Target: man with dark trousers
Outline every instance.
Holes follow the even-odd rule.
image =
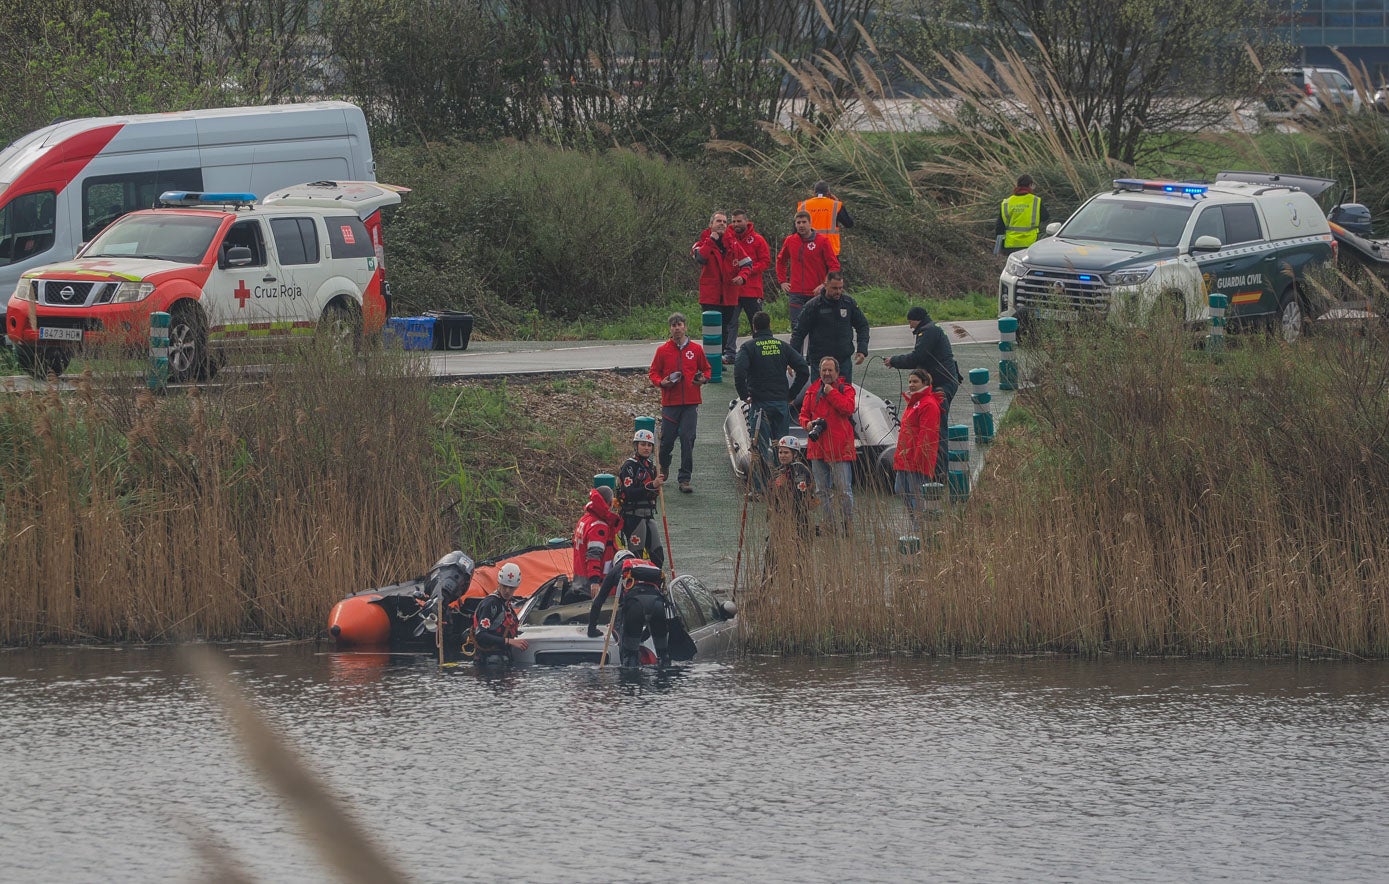
[[[644,632],[649,628],[657,656],[658,667],[666,668],[670,663],[669,649],[669,630],[663,586],[664,576],[660,568],[652,562],[640,559],[626,551],[620,551],[609,574],[604,580],[590,607],[587,634],[591,639],[602,635],[597,626],[598,616],[609,595],[620,586],[621,591],[615,615],[622,631],[618,643],[621,667],[634,668],[640,665],[640,648]]]
[[[701,267],[699,287],[699,302],[702,310],[720,312],[722,319],[722,357],[724,364],[732,364],[736,346],[739,299],[750,276],[752,261],[737,238],[727,232],[727,214],[717,210],[711,217],[710,226],[704,230],[692,248],[692,256]]]
[[[806,303],[791,338],[791,347],[798,350],[808,340],[807,362],[817,365],[824,356],[833,356],[840,366],[840,373],[845,383],[852,383],[852,364],[862,364],[867,357],[870,329],[869,322],[853,298],[845,294],[845,284],[842,272],[834,271],[826,278],[823,292]]]
[[[800,210],[795,217],[795,232],[784,239],[776,260],[776,273],[781,289],[789,295],[788,309],[792,328],[796,328],[803,306],[814,297],[829,273],[841,270],[840,263],[829,237],[813,231],[810,213]]]
[[[685,315],[677,312],[669,317],[670,338],[658,347],[649,370],[650,382],[661,390],[662,414],[659,464],[663,481],[668,475],[676,438],[681,442],[681,458],[678,478],[680,491],[691,494],[692,458],[699,406],[702,401],[701,387],[709,379],[712,368],[701,345],[688,337]]]
[[[739,308],[747,317],[751,326],[755,314],[763,308],[764,290],[764,273],[771,268],[770,248],[766,240],[755,228],[745,209],[735,209],[730,216],[729,230],[738,240],[752,263],[747,269],[748,275],[739,296]]]
[[[759,310],[752,319],[753,338],[741,346],[735,360],[735,384],[739,397],[749,405],[748,417],[751,449],[757,452],[756,464],[750,459],[749,476],[754,496],[762,492],[771,463],[771,440],[784,436],[790,423],[789,402],[797,396],[809,379],[809,366],[799,351],[772,335],[769,314]],[[788,389],[787,370],[794,370],[794,380]]]
[[[934,323],[925,308],[918,305],[910,308],[907,314],[907,321],[915,335],[912,353],[896,355],[883,361],[888,367],[901,370],[924,369],[931,374],[934,389],[944,396],[940,411],[940,433],[935,480],[944,483],[947,471],[949,411],[951,402],[958,391],[961,377],[951,344],[944,330]]]

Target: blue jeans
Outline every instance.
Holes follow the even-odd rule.
[[[758,453],[759,463],[754,465],[750,460],[749,471],[752,488],[758,492],[765,488],[766,478],[775,463],[773,452],[773,443],[787,433],[789,422],[789,404],[783,400],[753,400],[748,415],[750,443],[750,452],[754,447]],[[759,427],[759,413],[761,417]]]
[[[824,514],[823,523],[847,531],[851,523],[853,511],[852,472],[853,461],[826,461],[817,459],[809,461],[816,488],[816,493],[822,503]]]
[[[922,473],[901,470],[895,472],[895,492],[902,497],[909,515],[917,519],[923,518],[925,514],[925,503],[922,491],[922,486],[933,478]]]

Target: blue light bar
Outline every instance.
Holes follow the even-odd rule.
[[[1135,192],[1160,192],[1193,196],[1202,195],[1208,192],[1208,186],[1166,181],[1152,181],[1140,179],[1113,179],[1113,185],[1116,190]]]
[[[254,205],[257,201],[256,194],[246,193],[233,193],[178,191],[169,191],[161,194],[158,200],[158,204],[173,206],[191,206],[215,204],[220,205]]]

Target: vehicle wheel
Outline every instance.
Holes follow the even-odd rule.
[[[192,305],[185,303],[176,306],[171,312],[169,332],[169,358],[170,379],[175,382],[184,382],[207,379],[210,375],[208,368],[207,339],[206,324],[200,311]]]
[[[360,346],[362,335],[362,322],[360,312],[339,301],[334,301],[324,309],[317,328],[318,336],[338,352],[349,353],[356,351]]]
[[[1305,315],[1301,299],[1295,286],[1289,286],[1284,292],[1280,299],[1278,312],[1275,317],[1276,329],[1285,342],[1291,343],[1300,338],[1305,329]]]
[[[21,370],[25,373],[41,380],[46,378],[50,373],[61,376],[71,361],[71,353],[61,348],[38,348],[17,344],[14,348],[16,359]]]

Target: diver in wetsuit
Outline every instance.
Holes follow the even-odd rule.
[[[605,578],[590,608],[587,633],[591,638],[603,635],[596,625],[603,604],[616,587],[621,586],[621,593],[616,613],[621,629],[619,648],[621,666],[627,669],[640,666],[640,648],[644,631],[649,627],[660,667],[665,668],[670,665],[669,638],[665,596],[662,590],[663,574],[655,564],[638,558],[628,550],[621,550],[615,558],[613,568]]]
[[[529,648],[526,640],[518,637],[519,619],[511,600],[521,581],[521,569],[513,562],[506,562],[498,571],[498,588],[479,602],[473,616],[473,637],[478,647],[476,662],[480,665],[510,663],[512,649],[523,650]]]

